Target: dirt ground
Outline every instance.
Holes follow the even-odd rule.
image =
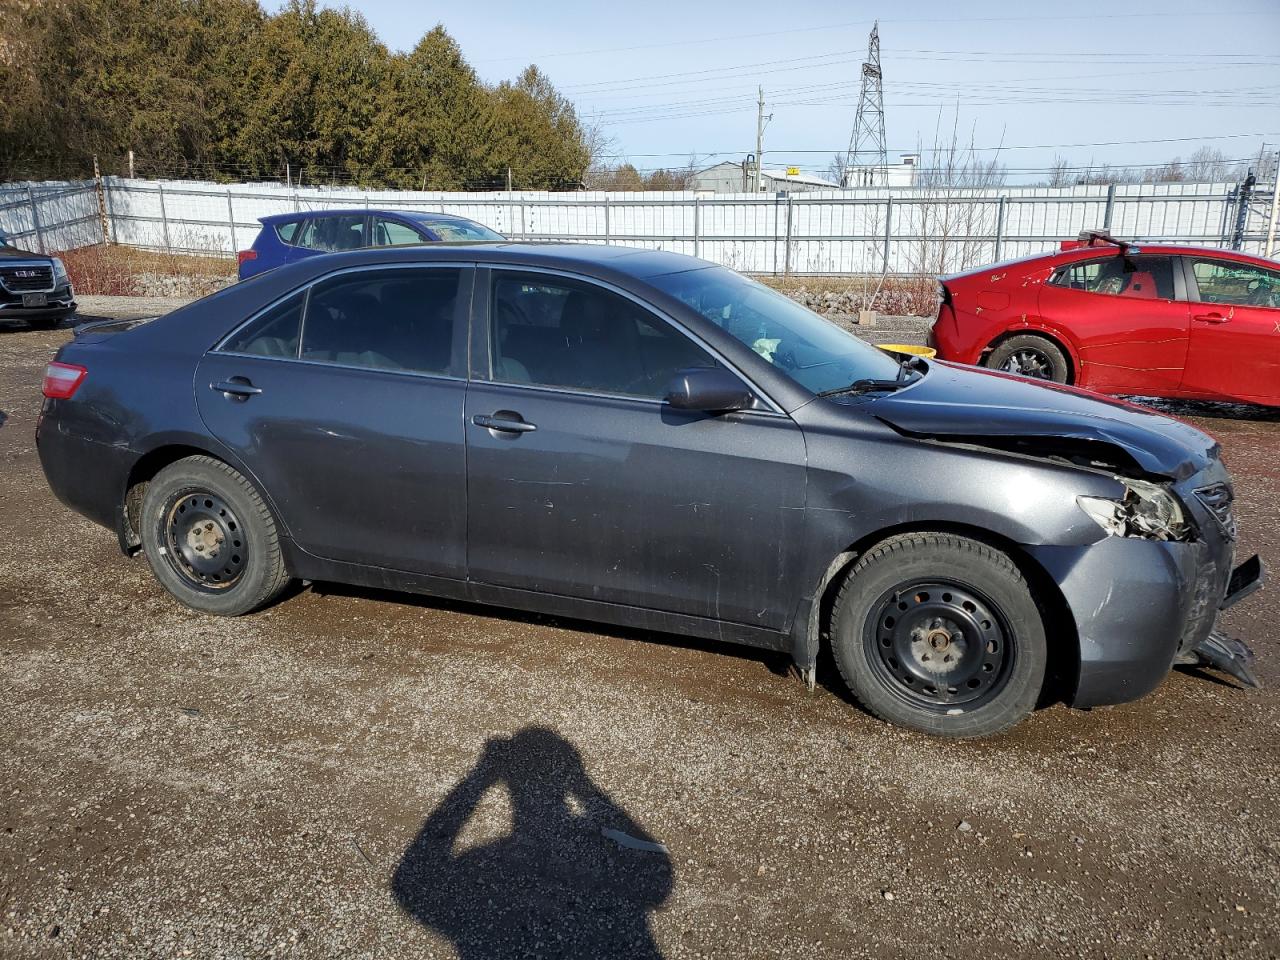
[[[0,955],[27,957],[876,957],[1266,957],[1280,954],[1280,590],[1268,589],[1231,611],[1225,625],[1256,648],[1262,691],[1179,672],[1142,702],[1090,713],[1051,706],[998,740],[948,743],[886,727],[849,703],[828,660],[812,695],[789,672],[786,657],[404,596],[315,585],[252,617],[223,621],[186,612],[158,588],[143,561],[122,558],[110,533],[65,510],[46,489],[33,442],[42,367],[69,333],[0,328]],[[1186,406],[1175,411],[1220,438],[1239,485],[1240,557],[1256,551],[1280,571],[1280,415]]]

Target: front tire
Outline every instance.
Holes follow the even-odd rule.
[[[173,597],[190,608],[221,616],[238,616],[263,607],[277,597],[289,582],[273,517],[254,485],[227,464],[209,457],[193,456],[174,462],[160,471],[148,486],[143,501],[139,527],[143,549],[155,577]]]
[[[913,533],[889,538],[862,556],[849,571],[834,604],[830,639],[837,665],[853,696],[870,712],[888,722],[938,736],[958,738],[986,737],[1010,728],[1032,712],[1043,686],[1048,655],[1042,615],[1022,574],[1007,555],[983,543],[948,533]]]
[[[999,344],[985,360],[985,367],[1062,384],[1072,381],[1069,361],[1061,348],[1046,337],[1032,334],[1013,336]]]

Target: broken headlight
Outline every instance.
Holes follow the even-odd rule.
[[[1119,478],[1125,487],[1125,496],[1119,500],[1078,495],[1077,504],[1110,535],[1167,541],[1189,540],[1193,531],[1176,496],[1162,485],[1136,480]]]

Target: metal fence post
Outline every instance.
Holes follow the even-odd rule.
[[[167,253],[171,253],[172,251],[166,205],[164,191],[162,182],[157,184],[163,232],[164,245]]]
[[[886,219],[883,246],[883,257],[884,263],[883,272],[889,273],[892,233],[893,198],[890,194],[886,196]]]
[[[233,256],[237,253],[236,228],[234,217],[234,211],[232,195],[229,187],[227,193],[228,221],[230,230],[231,248],[231,252]]]
[[[607,193],[603,201],[604,223],[604,239],[607,246],[611,241],[610,208],[610,200]]]
[[[39,252],[43,254],[47,252],[45,245],[39,212],[33,188],[29,181],[27,187],[28,200],[30,205],[32,220],[37,242]]]
[[[1112,224],[1116,191],[1116,185],[1113,183],[1108,185],[1102,226],[1104,230],[1109,231]]]
[[[786,222],[785,226],[786,238],[784,250],[784,275],[789,275],[791,267],[791,252],[793,197],[789,192],[786,197]]]
[[[999,198],[998,205],[994,245],[994,259],[998,261],[1002,260],[1003,235],[1005,222],[1007,197],[1003,195]]]
[[[693,253],[694,257],[699,257],[700,253],[700,224],[701,198],[695,196],[694,201],[693,240]]]

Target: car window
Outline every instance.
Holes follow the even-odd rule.
[[[747,346],[810,391],[817,392],[843,387],[859,379],[894,379],[900,366],[892,357],[781,294],[725,268],[713,267],[652,277],[649,282],[678,299]]]
[[[423,225],[434,233],[443,241],[489,241],[506,239],[499,234],[477,223],[464,220],[422,220]]]
[[[454,268],[368,270],[341,274],[313,285],[307,307],[302,340],[301,359],[386,370],[434,373],[449,373],[453,344],[455,314],[462,270]]]
[[[301,230],[296,245],[306,248],[330,252],[356,249],[363,246],[363,231],[364,219],[363,215],[339,215],[315,217],[307,220],[305,227]]]
[[[297,357],[298,346],[305,295],[305,291],[291,296],[268,310],[255,320],[235,332],[219,347],[223,351],[270,357]]]
[[[301,225],[303,221],[299,218],[298,220],[286,221],[275,224],[275,231],[279,239],[286,244],[294,245]]]
[[[1112,256],[1105,259],[1072,264],[1058,268],[1049,279],[1050,284],[1086,292],[1139,299],[1174,299],[1174,290],[1172,258],[1167,256],[1136,255],[1132,256]]]
[[[402,223],[392,220],[378,218],[374,220],[373,233],[373,245],[378,246],[403,245],[421,243],[425,238],[417,231]]]
[[[1280,272],[1244,263],[1210,260],[1193,260],[1192,267],[1201,302],[1280,308]]]
[[[492,293],[492,359],[494,380],[533,384],[656,399],[663,398],[672,379],[681,369],[716,365],[716,360],[684,334],[624,297],[594,285],[537,274],[517,274],[495,270]]]

